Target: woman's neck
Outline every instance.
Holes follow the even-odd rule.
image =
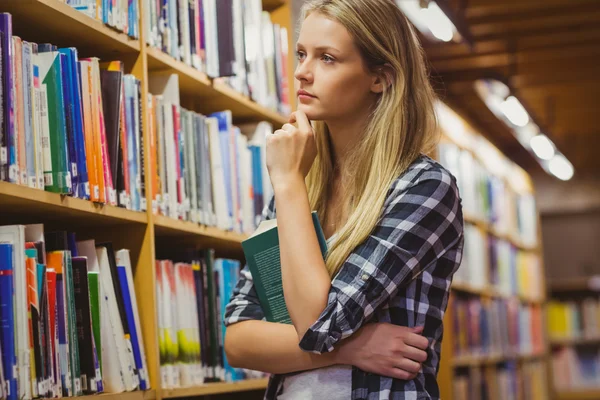
[[[361,139],[365,129],[368,116],[368,110],[363,113],[358,113],[355,115],[334,120],[325,121],[329,131],[330,136],[335,167],[342,175],[345,170],[352,151]]]

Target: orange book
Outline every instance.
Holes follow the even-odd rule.
[[[86,161],[88,172],[88,177],[90,188],[90,200],[97,202],[102,201],[99,183],[97,154],[95,150],[95,137],[93,123],[91,85],[92,74],[91,63],[86,60],[80,60],[81,70],[81,86],[83,110],[84,136],[86,155]]]
[[[37,266],[36,259],[28,255],[26,258],[26,269],[28,312],[29,334],[30,360],[31,380],[34,397],[38,394],[38,388],[36,372],[35,356],[34,325],[33,313],[39,314],[38,296],[37,289]]]
[[[149,189],[151,196],[153,214],[157,214],[158,208],[158,200],[157,196],[159,192],[159,182],[157,158],[157,135],[156,102],[156,98],[150,94],[148,96],[148,108],[147,112],[148,116],[148,121],[150,164],[150,175],[149,179],[150,187]]]

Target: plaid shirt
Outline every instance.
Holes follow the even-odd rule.
[[[386,322],[407,327],[424,326],[423,334],[430,342],[426,350],[428,357],[419,374],[413,380],[399,380],[365,372],[353,366],[352,377],[351,399],[384,399],[405,400],[440,399],[440,394],[436,379],[439,366],[444,314],[447,306],[452,278],[461,261],[463,244],[463,222],[461,201],[454,177],[437,162],[426,156],[421,156],[394,182],[384,203],[382,216],[370,236],[351,253],[332,282],[327,304],[319,318],[308,330],[300,342],[302,350],[318,353],[330,352],[340,341],[358,331],[364,324],[372,322]],[[262,320],[264,316],[256,294],[251,275],[246,267],[241,273],[240,280],[226,309],[225,324],[229,325],[243,320]],[[264,399],[275,400],[283,387],[283,375],[272,375]],[[262,215],[267,219],[276,217],[273,199]]]

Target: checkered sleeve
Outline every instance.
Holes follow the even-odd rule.
[[[461,202],[454,178],[443,168],[430,166],[412,175],[402,176],[395,181],[384,205],[382,217],[371,234],[349,256],[332,282],[327,305],[317,321],[307,330],[299,344],[303,350],[319,354],[332,351],[336,343],[356,332],[364,323],[368,322],[378,308],[396,294],[398,289],[407,285],[426,269],[435,264],[450,250],[460,242],[463,233],[462,224]],[[425,305],[428,299],[422,299]]]
[[[230,300],[225,309],[224,324],[228,326],[235,323],[247,320],[263,320],[265,317],[257,295],[252,276],[247,265],[240,271],[240,277],[233,292]],[[263,210],[261,220],[268,220],[274,218],[275,214],[275,203],[273,197],[268,205]]]

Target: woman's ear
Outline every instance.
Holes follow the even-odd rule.
[[[374,78],[371,87],[371,91],[374,93],[381,93],[385,90],[392,85],[393,80],[394,76],[394,72],[392,67],[388,62],[383,65],[375,67]]]

